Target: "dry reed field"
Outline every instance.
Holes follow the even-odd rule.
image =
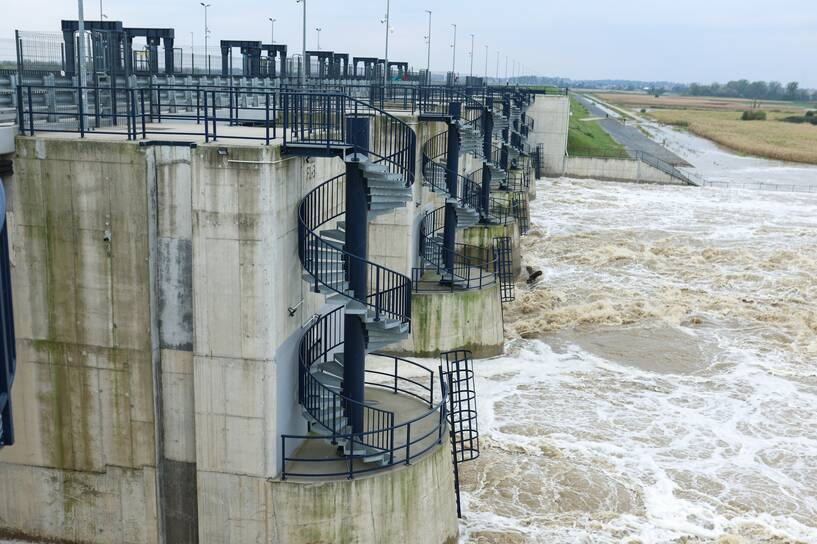
[[[817,126],[784,122],[780,119],[792,115],[802,115],[806,110],[792,103],[775,101],[761,101],[758,106],[769,115],[766,121],[740,121],[742,112],[752,108],[752,100],[721,98],[666,96],[658,97],[635,94],[601,93],[596,95],[602,100],[635,111],[646,108],[648,115],[659,122],[685,129],[696,135],[706,138],[728,149],[744,154],[778,160],[812,164],[817,164]]]
[[[753,101],[748,99],[711,97],[692,97],[665,95],[658,97],[650,95],[630,93],[594,93],[598,98],[604,101],[633,109],[647,108],[652,109],[688,109],[738,111],[752,109]],[[802,114],[803,108],[786,101],[762,101],[757,102],[759,109],[770,112],[785,112],[793,114]]]

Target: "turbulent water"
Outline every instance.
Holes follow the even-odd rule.
[[[506,333],[512,340],[505,357],[477,362],[482,454],[478,460],[463,467],[464,496],[463,542],[719,542],[817,542],[817,195],[634,185],[563,179],[538,181],[538,199],[531,204],[532,232],[522,241],[526,263],[545,272],[535,287],[518,286],[517,301],[506,307]]]

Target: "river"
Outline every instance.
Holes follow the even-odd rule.
[[[482,456],[463,468],[463,542],[696,543],[817,543],[817,263],[817,194],[606,183],[562,178],[538,181],[538,199],[531,203],[532,230],[522,243],[526,263],[545,272],[537,285],[518,284],[516,301],[506,306],[506,333],[510,340],[504,357],[476,362]],[[720,163],[723,178],[735,175],[725,163]]]

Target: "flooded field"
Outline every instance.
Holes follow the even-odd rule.
[[[532,231],[523,241],[526,263],[545,272],[537,286],[519,285],[516,302],[506,306],[506,332],[511,339],[505,357],[477,362],[482,456],[464,469],[464,542],[696,543],[774,543],[817,542],[817,240],[817,195],[633,185],[564,179],[539,181],[537,201],[531,203]]]

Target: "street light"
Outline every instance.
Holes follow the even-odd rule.
[[[473,72],[474,50],[474,40],[475,34],[472,33],[471,35],[470,33],[471,39],[470,62],[469,77],[473,77]]]
[[[300,79],[303,86],[306,84],[306,73],[305,69],[307,41],[307,11],[306,0],[296,0],[296,3],[303,3],[302,32],[302,47],[301,72]]]
[[[496,72],[496,78],[497,82],[499,82],[500,64],[500,51],[497,51],[497,55]]]
[[[274,23],[278,20],[274,18],[268,18],[268,19],[271,23],[271,44],[275,45],[274,44],[275,42],[274,39]]]
[[[456,71],[456,43],[457,25],[452,23],[453,31],[454,31],[453,38],[453,44],[451,45],[452,49],[452,83],[453,81],[454,75]]]
[[[488,51],[489,49],[487,43],[485,46],[485,75],[484,80],[485,78],[485,84],[487,84],[488,76]]]
[[[319,51],[321,50],[320,45],[320,33],[322,29],[320,27],[316,27],[317,35],[317,50]]]
[[[204,19],[205,25],[204,30],[205,62],[208,74],[210,68],[209,64],[208,43],[209,30],[208,23],[207,11],[211,4],[207,4],[203,2],[200,2],[200,5],[204,7]]]
[[[432,10],[425,10],[428,14],[428,35],[426,36],[427,42],[427,84],[431,84],[430,67],[431,43],[431,24]]]
[[[385,43],[384,66],[384,91],[385,93],[385,88],[388,84],[389,70],[388,52],[389,46],[390,20],[390,0],[386,0],[386,11],[384,23],[385,23]]]

